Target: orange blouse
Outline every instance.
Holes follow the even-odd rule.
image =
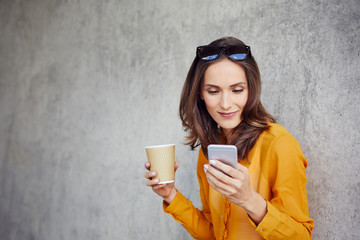
[[[311,232],[314,226],[313,220],[309,218],[306,188],[305,170],[307,166],[307,162],[296,139],[284,128],[278,124],[270,123],[270,129],[262,133],[248,156],[249,162],[245,160],[239,162],[248,168],[251,187],[259,193],[267,202],[267,213],[261,222],[256,226],[243,208],[231,202],[211,187],[208,183],[202,166],[209,162],[200,149],[198,160],[197,173],[200,186],[200,195],[202,203],[202,212],[198,209],[178,191],[176,196],[170,205],[163,203],[164,211],[172,215],[176,221],[180,222],[195,239],[244,239],[248,240],[269,239],[283,239],[302,240],[311,239]]]

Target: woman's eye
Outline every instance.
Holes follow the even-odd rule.
[[[211,94],[215,94],[219,92],[220,91],[214,90],[208,90],[208,93]]]
[[[244,91],[244,89],[234,89],[233,92],[235,93],[239,93]]]

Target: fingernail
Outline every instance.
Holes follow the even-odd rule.
[[[152,172],[151,175],[154,176],[157,174],[154,172]]]
[[[154,183],[158,183],[159,181],[159,179],[155,179],[154,182]]]
[[[206,173],[208,169],[208,165],[206,164],[205,163],[204,168],[205,173]]]
[[[209,163],[212,165],[216,165],[216,162],[214,160],[210,160]]]

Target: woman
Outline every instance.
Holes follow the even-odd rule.
[[[179,112],[184,127],[188,134],[188,143],[193,149],[200,145],[197,169],[202,205],[201,211],[194,207],[176,188],[174,184],[159,185],[154,177],[157,172],[146,172],[145,177],[149,180],[145,183],[164,199],[163,206],[165,212],[171,214],[195,239],[311,239],[311,232],[313,228],[313,220],[309,218],[307,199],[305,170],[307,166],[307,162],[296,139],[289,134],[283,127],[276,123],[273,117],[265,110],[260,101],[261,83],[259,70],[248,46],[236,38],[227,37],[197,48],[197,54],[188,73],[182,93]],[[238,168],[235,169],[215,159],[207,160],[207,148],[208,144],[232,144],[238,148]],[[150,168],[150,162],[145,163],[146,170]],[[178,166],[177,161],[175,165],[176,170]]]

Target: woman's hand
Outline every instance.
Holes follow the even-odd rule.
[[[256,224],[260,223],[266,214],[267,210],[267,206],[266,202],[256,191],[251,188],[250,184],[250,180],[248,170],[244,165],[238,164],[237,170],[219,161],[215,160],[210,160],[210,165],[206,164],[204,166],[204,170],[206,174],[207,180],[213,189],[217,191],[224,196],[230,201],[244,208],[247,212],[249,216],[253,219]],[[216,169],[221,169],[224,173],[223,173]],[[229,176],[225,175],[228,174]]]
[[[156,171],[151,172],[149,171],[145,173],[145,178],[149,180],[146,183],[147,186],[151,187],[153,191],[163,198],[165,199],[163,200],[169,204],[170,204],[175,197],[177,192],[177,191],[174,185],[174,182],[165,184],[159,184],[159,180],[153,178],[157,175]],[[150,162],[147,161],[145,164],[145,168],[150,171]],[[175,167],[174,171],[176,172],[177,168],[178,168],[179,164],[176,160],[175,162]]]

